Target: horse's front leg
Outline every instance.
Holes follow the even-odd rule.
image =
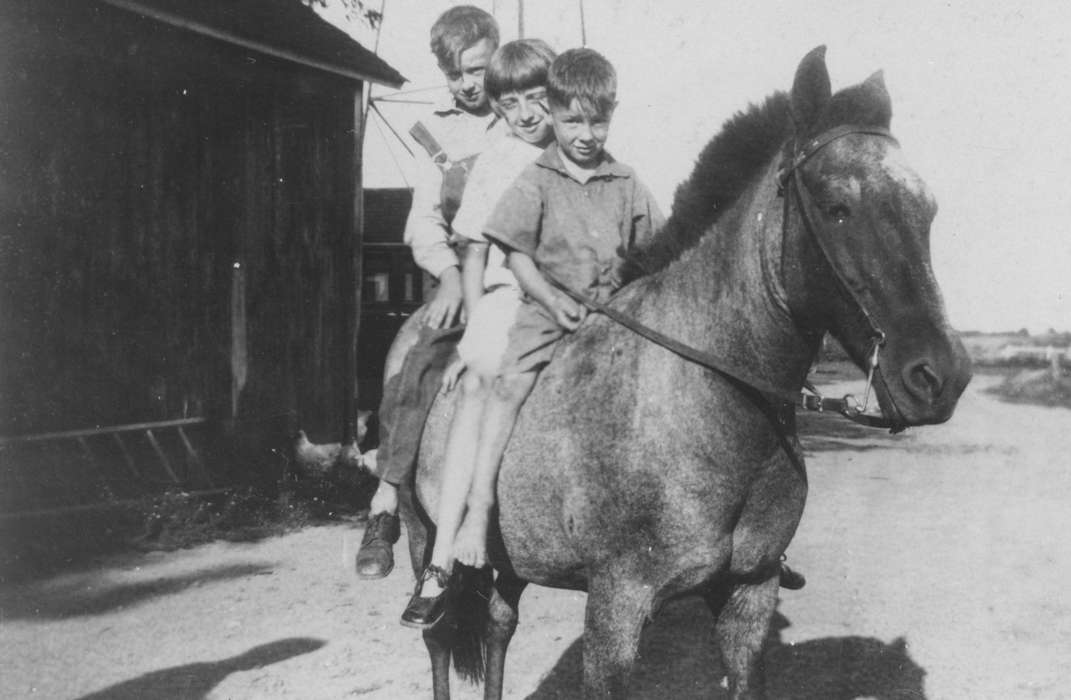
[[[728,680],[729,696],[732,700],[762,700],[765,696],[765,682],[763,660],[763,648],[778,599],[778,576],[776,573],[762,582],[731,585],[709,591],[705,596],[706,601],[715,617],[715,636],[721,652]]]
[[[528,583],[512,576],[500,574],[495,583],[489,606],[489,617],[486,631],[485,684],[485,700],[499,700],[502,696],[505,660],[507,649],[518,623],[518,607],[520,596]]]
[[[584,639],[584,683],[585,699],[626,698],[629,681],[637,654],[642,630],[651,609],[654,593],[653,587],[645,586],[641,580],[618,575],[602,574],[591,578],[586,608]]]

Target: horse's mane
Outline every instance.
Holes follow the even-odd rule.
[[[765,167],[791,133],[788,96],[781,91],[770,96],[760,105],[750,105],[748,109],[734,115],[700,153],[691,176],[676,188],[671,215],[664,226],[651,240],[628,255],[623,270],[623,278],[625,282],[662,269],[695,245]]]
[[[622,280],[626,283],[640,277],[663,269],[700,241],[724,211],[728,210],[767,165],[793,132],[788,94],[777,91],[760,105],[750,105],[747,110],[735,114],[701,152],[691,175],[675,191],[672,213],[663,228],[646,244],[629,253],[622,268]],[[865,83],[842,90],[832,97],[812,131],[817,133],[841,124],[888,126],[891,114],[887,101],[875,100]]]

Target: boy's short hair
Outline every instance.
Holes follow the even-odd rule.
[[[468,5],[460,5],[449,9],[442,13],[430,29],[430,47],[440,66],[443,70],[458,69],[460,60],[460,54],[482,40],[487,39],[497,48],[499,41],[499,29],[494,17],[482,9]]]
[[[496,100],[504,93],[514,91],[522,91],[547,84],[547,77],[549,69],[556,57],[556,52],[543,40],[531,38],[512,41],[501,46],[493,55],[487,67],[484,78],[484,87],[489,97]]]
[[[568,108],[573,100],[577,100],[581,108],[597,115],[606,115],[611,113],[616,103],[616,90],[617,84],[616,73],[611,63],[596,51],[586,48],[569,49],[559,55],[552,65],[547,77],[548,102],[553,107]]]

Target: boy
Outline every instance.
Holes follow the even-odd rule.
[[[400,536],[398,486],[409,479],[428,410],[440,386],[440,378],[460,336],[461,283],[458,257],[451,245],[451,222],[460,202],[469,163],[484,148],[501,137],[502,128],[487,99],[483,83],[485,67],[500,42],[497,24],[491,14],[472,6],[456,6],[441,14],[430,30],[430,47],[447,81],[450,99],[435,108],[424,122],[418,122],[410,132],[431,156],[414,187],[413,202],[403,237],[419,266],[439,281],[435,296],[424,308],[420,335],[406,355],[395,384],[385,390],[379,413],[381,439],[376,458],[380,484],[370,506],[369,521],[355,561],[357,575],[363,579],[384,578],[393,569],[393,544]]]
[[[572,49],[556,58],[547,76],[547,97],[555,140],[524,170],[503,196],[482,229],[485,236],[507,249],[509,266],[525,295],[513,314],[507,340],[494,364],[496,377],[484,404],[465,516],[455,539],[452,554],[462,565],[483,566],[486,562],[486,539],[498,468],[518,411],[531,390],[540,371],[565,333],[575,331],[587,310],[548,282],[548,276],[598,299],[605,299],[617,288],[617,270],[626,251],[648,239],[664,222],[653,198],[630,169],[603,150],[616,103],[616,74],[609,61],[591,49]],[[405,625],[428,628],[443,615],[451,562],[441,551],[422,576],[401,620]]]
[[[453,540],[463,515],[473,472],[484,413],[515,312],[520,303],[520,290],[506,265],[503,250],[491,247],[481,231],[501,196],[517,175],[553,141],[546,94],[547,72],[556,55],[542,40],[528,39],[506,43],[494,55],[486,71],[485,85],[494,111],[504,119],[511,132],[482,153],[474,165],[461,206],[454,221],[455,235],[468,239],[462,258],[463,299],[468,322],[458,349],[459,361],[448,371],[443,383],[449,387],[464,370],[456,402],[456,408],[446,448],[437,518],[437,528],[431,563],[444,570],[453,563]],[[435,621],[424,622],[422,615],[415,623],[406,619],[403,623],[424,628]]]

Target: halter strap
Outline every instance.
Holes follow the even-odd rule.
[[[777,179],[779,190],[783,192],[784,187],[789,177],[808,160],[830,143],[844,136],[855,134],[864,134],[881,136],[897,144],[898,142],[888,129],[880,127],[853,125],[841,125],[830,129],[813,138],[801,147],[794,143],[791,154],[785,158],[777,172]]]
[[[857,291],[858,285],[850,284],[843,271],[835,262],[826,228],[820,226],[814,212],[815,206],[797,170],[812,157],[832,142],[847,135],[858,134],[874,135],[898,143],[887,129],[879,127],[843,125],[823,132],[787,156],[776,174],[779,190],[783,195],[789,179],[793,180],[792,190],[795,194],[801,218],[805,227],[815,240],[828,266],[832,270],[838,285],[852,302],[869,330],[871,347],[868,353],[867,384],[864,403],[861,407],[852,400],[838,411],[854,420],[864,417],[878,364],[878,354],[886,339],[886,335],[869,310]],[[899,420],[884,418],[868,418],[866,422],[871,425],[886,427],[895,433],[904,429]],[[783,227],[788,225],[789,198],[785,196]]]

